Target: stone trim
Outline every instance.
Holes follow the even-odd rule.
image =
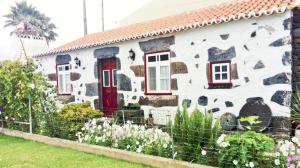
[[[22,138],[50,145],[62,147],[72,149],[78,151],[99,155],[109,157],[115,159],[122,160],[134,163],[149,165],[150,166],[160,168],[213,168],[213,167],[195,164],[187,162],[169,159],[160,157],[141,154],[110,148],[94,145],[79,143],[74,141],[66,140],[39,135],[26,133],[24,132],[6,129],[4,128],[0,128],[0,132],[6,135],[11,136]]]

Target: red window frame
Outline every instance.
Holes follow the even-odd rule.
[[[69,93],[59,93],[59,89],[58,78],[58,66],[66,65],[70,65],[70,71],[71,69],[71,64],[67,63],[63,64],[56,64],[56,82],[57,92],[56,90],[57,94],[57,95],[66,96],[70,96],[72,93],[72,83],[71,86],[70,85],[71,88],[71,92]],[[71,76],[71,71],[70,74]]]
[[[231,61],[229,60],[227,61],[220,61],[210,62],[209,64],[210,72],[209,76],[210,74],[208,85],[211,86],[230,86],[231,88],[232,84],[232,80],[231,67]],[[225,82],[219,83],[219,82],[217,83],[213,81],[214,74],[213,73],[213,65],[216,64],[225,64],[223,63],[228,63],[229,65],[229,82]]]
[[[170,87],[169,85],[170,89],[169,88],[170,92],[160,92],[150,93],[148,92],[147,83],[148,83],[147,78],[147,57],[152,54],[161,53],[169,52],[167,53],[169,53],[170,69],[170,73],[171,71],[171,51],[169,50],[162,50],[164,51],[152,52],[144,53],[144,79],[145,77],[144,84],[144,94],[147,95],[172,95],[171,82],[171,73],[169,74],[170,76]]]

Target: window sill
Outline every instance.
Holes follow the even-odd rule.
[[[232,83],[208,83],[209,87],[208,89],[228,89],[232,88],[233,84],[232,86]]]
[[[165,95],[172,95],[172,93],[144,93],[144,95],[154,95],[152,96],[156,95],[160,95],[158,96]]]

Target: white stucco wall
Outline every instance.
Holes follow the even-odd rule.
[[[177,78],[178,86],[178,90],[172,91],[172,95],[178,95],[179,99],[178,103],[181,107],[183,98],[192,100],[189,110],[193,110],[196,106],[203,111],[214,108],[220,108],[219,112],[214,113],[215,116],[220,116],[226,112],[230,112],[238,116],[240,110],[245,103],[247,98],[252,97],[262,97],[264,101],[271,109],[274,116],[290,116],[290,109],[286,106],[282,106],[270,100],[272,96],[277,90],[291,91],[291,84],[285,84],[263,85],[263,79],[271,77],[282,72],[291,73],[291,65],[283,65],[282,58],[286,51],[291,52],[291,43],[277,47],[268,46],[273,42],[284,37],[290,37],[290,30],[285,30],[283,24],[284,19],[290,18],[291,12],[258,18],[253,18],[210,26],[182,32],[175,34],[175,44],[169,48],[176,53],[176,57],[171,58],[171,62],[184,62],[187,66],[188,70],[188,74],[180,74],[172,75],[172,78]],[[206,65],[208,62],[208,48],[215,47],[226,50],[233,46],[235,47],[236,57],[231,60],[232,63],[237,63],[237,67],[239,79],[232,80],[233,88],[229,89],[208,89],[208,83],[206,75]],[[130,41],[112,45],[120,48],[118,56],[121,62],[121,70],[117,73],[122,73],[126,75],[131,79],[132,91],[118,91],[124,94],[125,103],[133,103],[138,102],[140,96],[145,96],[143,91],[141,91],[141,83],[145,77],[136,77],[130,67],[133,65],[144,65],[143,52],[139,46],[139,41],[146,41],[150,39],[141,39],[143,40]],[[94,50],[101,47],[85,49],[63,54],[70,54],[72,58],[71,64],[75,65],[74,60],[76,56],[81,60],[82,66],[78,69],[71,70],[82,74],[80,79],[72,83],[76,102],[87,101],[92,101],[99,96],[89,97],[85,96],[85,83],[91,83],[98,82],[98,79],[94,77],[94,64],[97,60],[93,54]],[[173,116],[176,111],[177,107],[166,107],[156,108],[149,106],[143,106],[146,118],[151,109],[157,124],[165,124],[166,115],[168,110]],[[39,69],[45,74],[55,73],[55,61],[56,55],[43,57],[38,59],[39,65]],[[203,95],[208,97],[208,106],[203,106],[198,105],[198,98]],[[128,50],[133,49],[136,54],[136,61],[131,61],[128,57]],[[266,68],[254,70],[253,68],[260,59],[264,64]],[[225,107],[225,101],[233,101],[234,107]],[[223,34],[229,34],[229,38],[225,41],[219,36]],[[251,34],[256,30],[256,36],[251,39]],[[244,77],[248,77],[250,81],[246,83]],[[200,55],[200,58],[195,58],[196,53]],[[137,96],[136,100],[131,99],[133,96]],[[249,50],[244,49],[245,44]],[[200,65],[197,69],[195,64]],[[82,92],[78,96],[78,91]],[[194,41],[194,45],[190,44]],[[137,92],[133,92],[136,88]],[[81,83],[84,86],[80,87]],[[215,98],[218,101],[214,102]],[[56,84],[56,82],[51,83]]]

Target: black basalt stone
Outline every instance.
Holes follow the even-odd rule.
[[[175,44],[175,40],[174,36],[169,36],[171,37],[164,37],[156,39],[152,39],[147,41],[139,42],[140,49],[144,52],[155,52],[160,51],[169,50],[171,45]]]
[[[286,66],[291,65],[292,62],[291,53],[290,51],[286,51],[283,56],[282,59],[282,64]]]
[[[291,103],[292,92],[291,91],[287,91],[279,90],[275,92],[271,98],[271,102],[272,101],[281,105],[284,106],[290,107]]]
[[[213,108],[207,111],[214,113],[220,111],[220,108]]]
[[[251,38],[257,37],[256,36],[256,31],[255,31],[251,33]]]
[[[245,82],[248,83],[250,81],[249,77],[244,77]]]
[[[283,21],[284,30],[290,30],[291,28],[291,18],[288,18]]]
[[[232,102],[230,101],[225,101],[226,108],[227,107],[233,107],[234,106]]]
[[[192,101],[189,99],[184,99],[182,102],[182,106],[184,106],[186,104],[189,109],[190,106]]]
[[[276,47],[278,47],[286,45],[291,44],[291,40],[290,36],[286,36],[286,37],[281,38],[271,43],[269,46]]]
[[[125,91],[132,91],[132,87],[131,80],[129,77],[124,74],[117,74],[118,84],[118,90]]]
[[[213,47],[208,49],[208,60],[209,62],[216,61],[222,61],[231,60],[231,59],[236,57],[235,47],[231,47],[227,50],[222,50],[216,47]]]
[[[206,96],[202,96],[198,98],[198,104],[202,106],[207,106],[208,104],[208,98]]]
[[[264,102],[264,99],[261,97],[250,97],[252,98],[247,98],[246,102],[248,103],[251,102]]]
[[[110,58],[116,57],[117,54],[119,54],[119,47],[103,47],[105,48],[96,49],[94,52],[94,57],[99,59]]]
[[[229,38],[229,34],[223,34],[221,35],[220,36],[222,40],[227,40]]]
[[[56,63],[57,65],[62,64],[68,64],[71,60],[71,56],[67,54],[68,55],[57,55],[56,58]]]
[[[94,82],[96,83],[89,83],[85,84],[86,88],[86,96],[92,97],[93,96],[98,96],[98,83]]]
[[[292,74],[288,73],[283,72],[283,73],[278,74],[274,76],[264,79],[263,82],[264,85],[282,84],[290,84],[291,82],[291,75]]]
[[[265,68],[265,65],[264,64],[260,59],[255,65],[253,68],[254,69],[260,69]]]

